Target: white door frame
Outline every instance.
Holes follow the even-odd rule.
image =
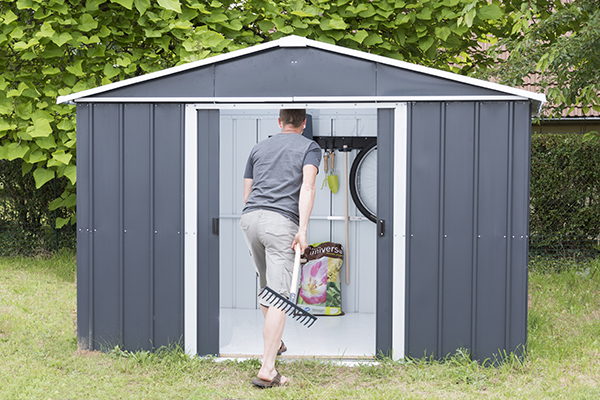
[[[198,271],[197,236],[198,198],[197,194],[198,162],[197,146],[198,142],[197,122],[196,111],[204,109],[265,109],[298,108],[323,109],[328,108],[344,109],[379,108],[394,109],[394,185],[393,192],[394,196],[393,247],[393,290],[392,341],[393,359],[405,358],[405,301],[406,243],[407,155],[407,103],[290,103],[268,104],[260,102],[248,104],[187,104],[185,109],[184,146],[184,261],[184,346],[186,354],[197,355],[198,293],[197,283]]]

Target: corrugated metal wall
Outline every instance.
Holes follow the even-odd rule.
[[[220,160],[220,215],[221,242],[220,246],[221,280],[221,308],[256,308],[257,283],[253,265],[238,225],[242,207],[242,189],[243,173],[248,155],[254,144],[280,131],[277,124],[278,110],[247,110],[241,111],[221,110]],[[350,221],[350,285],[342,284],[343,311],[375,313],[376,248],[375,224],[363,218],[350,199],[350,216],[362,219]],[[345,245],[344,220],[326,220],[330,216],[344,217],[344,191],[347,183],[344,174],[343,153],[336,152],[335,171],[339,179],[339,192],[333,195],[327,187],[321,188],[325,175],[322,161],[317,178],[317,192],[308,234],[310,244],[329,240]],[[313,116],[313,136],[377,136],[377,110],[307,110]],[[349,169],[358,151],[349,152],[348,161]],[[345,272],[342,271],[342,282],[345,282]]]
[[[513,350],[526,342],[528,199],[530,131],[529,102],[467,102],[437,103],[413,103],[409,108],[409,156],[407,284],[407,354],[418,357],[425,354],[443,357],[461,347],[471,349],[476,357],[488,357],[502,349]]]
[[[78,206],[78,315],[79,344],[82,348],[101,349],[121,343],[128,349],[151,349],[153,345],[179,342],[182,333],[183,281],[182,256],[183,249],[182,230],[183,214],[182,203],[183,181],[183,106],[176,104],[79,104],[78,109]]]
[[[441,358],[460,347],[471,348],[476,358],[489,357],[501,349],[514,350],[526,342],[528,189],[529,185],[530,103],[525,102],[437,102],[408,104],[408,200],[407,219],[406,354],[417,357],[427,353]],[[179,341],[183,332],[183,156],[184,106],[179,104],[97,104],[78,104],[78,338],[81,348],[102,349],[121,342],[129,350],[146,349]],[[233,112],[222,110],[220,118],[220,237],[220,303],[222,307],[256,308],[256,280],[237,222],[241,211],[243,170],[250,148],[259,140],[277,132],[277,110]],[[350,286],[343,285],[343,307],[345,312],[376,312],[376,225],[366,220],[351,222],[350,249]],[[344,243],[344,222],[327,220],[328,216],[344,216],[343,154],[337,153],[336,171],[340,179],[340,191],[333,195],[327,188],[318,191],[309,232],[310,242],[331,241]],[[317,136],[377,136],[376,110],[309,110],[313,116],[313,133]],[[199,142],[199,157],[208,160],[217,140],[213,136],[209,148]],[[378,333],[379,349],[388,347],[388,331]],[[350,216],[361,217],[351,201]],[[325,176],[322,166],[317,181],[319,187]],[[215,268],[203,262],[199,269]],[[213,312],[210,324],[219,324]],[[349,166],[357,154],[350,153]],[[212,218],[201,209],[202,218]],[[199,334],[199,343],[206,339]]]

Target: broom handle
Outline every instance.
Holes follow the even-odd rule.
[[[345,259],[345,268],[346,284],[349,285],[349,251],[348,247],[349,243],[349,209],[348,188],[349,184],[348,167],[348,154],[347,145],[344,145],[344,178],[346,179],[345,192],[345,253],[344,251]]]
[[[290,301],[295,304],[298,290],[298,279],[299,275],[300,257],[301,255],[300,246],[298,242],[295,247],[295,254],[293,270],[292,281],[290,291]]]

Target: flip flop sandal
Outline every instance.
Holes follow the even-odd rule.
[[[267,388],[283,386],[287,385],[287,382],[283,383],[281,381],[282,376],[279,372],[271,381],[265,380],[259,378],[255,378],[252,380],[252,384],[258,387],[263,388]]]
[[[286,351],[287,351],[287,348],[283,341],[281,341],[281,344],[279,349],[278,350],[277,355],[280,355]]]

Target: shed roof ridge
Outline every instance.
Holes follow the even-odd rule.
[[[279,39],[226,53],[176,66],[162,70],[131,78],[75,93],[58,97],[57,103],[64,103],[116,89],[178,73],[241,57],[274,48],[310,47],[374,62],[428,75],[435,76],[453,81],[484,88],[504,93],[528,98],[538,103],[538,113],[547,97],[541,93],[536,93],[523,89],[515,88],[454,73],[373,54],[322,42],[295,35],[290,35]]]

